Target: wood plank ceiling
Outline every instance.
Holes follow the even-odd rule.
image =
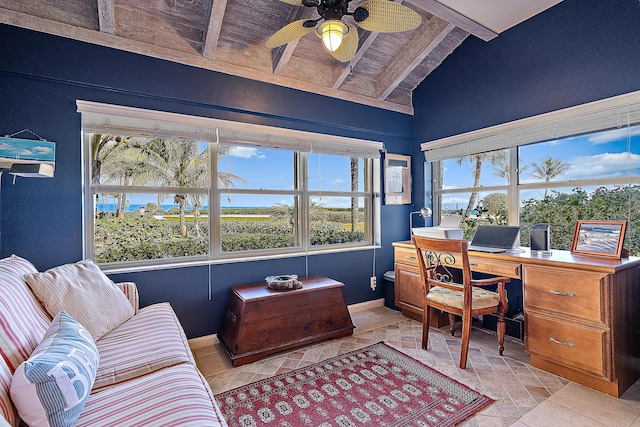
[[[434,0],[405,0],[403,4],[420,13],[423,22],[417,29],[400,33],[373,33],[359,29],[360,42],[356,56],[347,64],[335,60],[323,47],[320,39],[312,33],[274,50],[265,47],[266,40],[281,27],[297,19],[317,18],[316,8],[299,7],[276,0],[74,0],[54,1],[29,0],[0,0],[0,22],[203,68],[413,115],[412,90],[471,34],[487,41],[493,39],[497,34]],[[361,0],[352,0],[349,10],[353,11]]]

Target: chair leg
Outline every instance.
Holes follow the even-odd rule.
[[[470,336],[471,330],[472,320],[470,315],[463,315],[462,333],[461,343],[460,366],[461,369],[465,369],[467,360],[469,345]]]
[[[428,340],[430,324],[431,311],[431,307],[426,304],[425,303],[423,311],[423,322],[422,345],[422,349],[427,349]]]
[[[455,333],[455,324],[456,318],[455,314],[449,313],[448,312],[448,317],[450,328],[450,332],[453,337]]]
[[[506,330],[505,315],[504,311],[498,311],[497,332],[499,348],[499,355],[502,356],[504,349],[504,342],[505,334]]]

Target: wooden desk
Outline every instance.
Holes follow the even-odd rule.
[[[567,251],[553,250],[550,256],[538,256],[525,247],[521,252],[495,254],[468,252],[472,271],[521,279],[523,286],[525,325],[525,349],[531,356],[531,365],[614,396],[618,397],[640,377],[640,258],[632,257],[620,260],[584,255],[575,255]],[[396,266],[396,305],[402,308],[411,307],[415,312],[417,305],[422,304],[422,293],[415,250],[410,241],[394,242]]]
[[[319,341],[352,335],[354,327],[341,291],[344,284],[318,275],[298,278],[304,284],[302,289],[287,291],[273,290],[267,287],[265,282],[252,283],[232,286],[224,318],[217,336],[230,357],[234,366],[250,363],[271,354]]]

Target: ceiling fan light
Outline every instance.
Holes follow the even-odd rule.
[[[317,33],[319,37],[321,37],[326,48],[331,52],[335,52],[340,46],[344,36],[348,33],[349,29],[347,25],[340,20],[327,20],[317,27]]]

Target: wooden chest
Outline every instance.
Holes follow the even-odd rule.
[[[341,289],[345,284],[320,276],[299,277],[303,285],[302,289],[286,291],[271,290],[262,282],[232,286],[222,325],[218,333],[218,338],[230,357],[233,365],[238,366],[252,362],[271,354],[319,341],[352,335],[354,327],[343,297]]]

